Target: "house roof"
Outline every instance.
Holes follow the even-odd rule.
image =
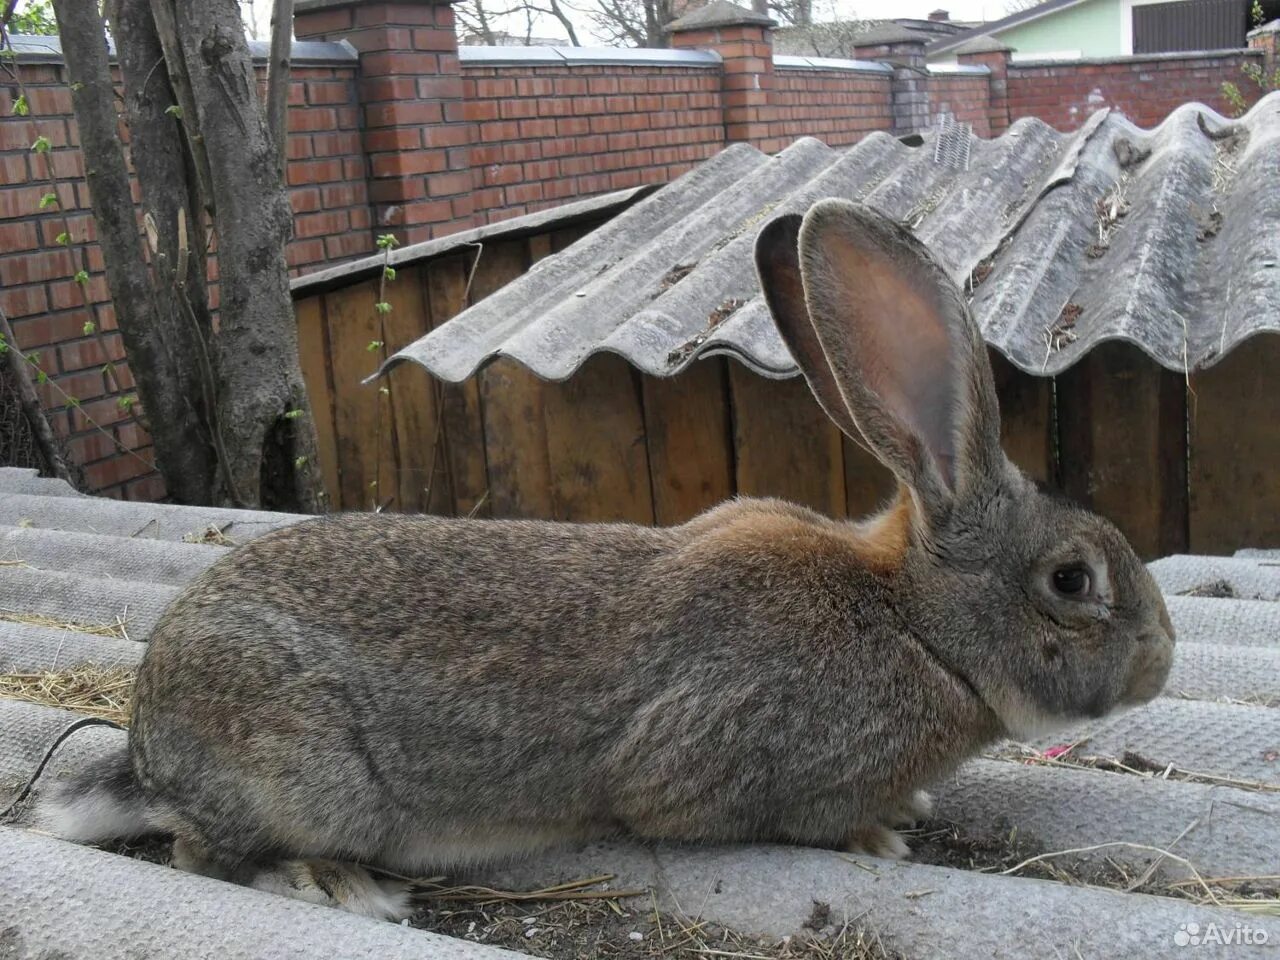
[[[1236,122],[1194,103],[1182,106],[1154,130],[1141,130],[1116,113],[1097,112],[1074,133],[1061,133],[1035,119],[1022,119],[997,140],[974,139],[964,125],[949,121],[927,132],[917,148],[879,132],[841,151],[804,138],[774,157],[742,144],[728,148],[394,355],[386,366],[414,361],[446,381],[462,381],[496,355],[513,358],[547,380],[565,380],[594,352],[613,351],[649,375],[670,377],[705,355],[730,355],[765,377],[788,377],[798,373],[759,294],[751,252],[756,232],[770,218],[832,195],[859,200],[911,226],[958,282],[973,290],[972,309],[989,343],[1027,373],[1052,376],[1071,366],[1100,341],[1131,341],[1170,370],[1205,368],[1252,335],[1280,332],[1280,231],[1280,93],[1272,93]]]
[[[997,20],[985,22],[963,32],[931,42],[926,48],[927,56],[932,57],[945,52],[952,52],[966,41],[982,34],[996,35],[1010,28],[1089,1],[1090,0],[1043,0],[1045,1]]]
[[[975,849],[1001,849],[1012,833],[1050,852],[1118,842],[1172,850],[1206,877],[1274,875],[1280,824],[1280,567],[1275,556],[1175,557],[1152,564],[1180,639],[1166,694],[1146,707],[1061,733],[1039,746],[1087,739],[1079,752],[1163,771],[1162,776],[1109,772],[1094,766],[1024,762],[1026,755],[1004,744],[939,786],[939,818]],[[566,880],[612,874],[614,889],[655,888],[656,900],[753,935],[798,935],[815,899],[831,904],[833,916],[860,917],[892,950],[939,958],[1055,956],[1156,956],[1188,917],[1229,930],[1244,922],[1280,942],[1280,920],[1157,898],[912,862],[857,861],[828,851],[765,847],[690,850],[614,844],[556,852],[476,878],[501,889],[537,889]],[[211,525],[237,543],[303,518],[291,515],[122,502],[77,496],[67,485],[15,468],[0,473],[0,672],[29,674],[90,664],[136,665],[163,606],[193,577],[229,552],[205,533]],[[512,956],[480,945],[370,921],[30,833],[18,825],[0,826],[0,942],[22,956],[68,955],[100,958],[373,956],[500,960]],[[0,810],[122,744],[124,731],[84,716],[0,696]],[[1105,854],[1140,875],[1153,858],[1139,847],[1116,846]],[[123,623],[127,637],[96,636],[90,626]],[[1165,858],[1160,868],[1174,878],[1187,872],[1182,860]],[[64,626],[37,626],[34,614]]]

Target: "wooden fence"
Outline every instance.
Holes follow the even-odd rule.
[[[361,383],[378,365],[369,343],[383,338],[389,354],[525,272],[536,259],[559,250],[592,227],[583,224],[529,237],[486,242],[478,261],[470,248],[401,268],[384,293],[393,309],[381,319],[374,309],[380,285],[375,279],[308,296],[297,303],[303,366],[317,418],[326,491],[333,509],[386,509],[460,515],[675,524],[735,494],[783,496],[837,517],[865,515],[891,491],[889,474],[827,421],[800,379],[764,380],[733,360],[705,359],[675,378],[648,378],[612,354],[596,355],[565,383],[543,382],[512,361],[498,360],[461,385],[440,384],[415,364],[404,364],[372,386]],[[993,354],[1007,453],[1032,476],[1065,492],[1114,520],[1146,558],[1179,552],[1228,553],[1243,546],[1280,546],[1280,452],[1276,372],[1280,367],[1280,337],[1264,335],[1245,343],[1211,369],[1189,376],[1164,370],[1128,343],[1105,343],[1056,380],[1029,376]]]

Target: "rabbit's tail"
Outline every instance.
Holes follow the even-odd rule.
[[[34,813],[33,827],[64,839],[86,843],[140,837],[155,830],[154,812],[133,770],[127,748],[123,744],[119,749],[99,758],[38,801]]]

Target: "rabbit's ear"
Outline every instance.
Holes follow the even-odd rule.
[[[855,423],[882,461],[914,491],[928,513],[945,512],[954,500],[1002,473],[1004,460],[999,441],[999,416],[991,370],[984,343],[958,289],[926,249],[907,229],[863,206],[835,199],[816,203],[805,216],[799,234],[799,257],[808,313],[836,384]]]
[[[862,437],[850,414],[807,311],[799,259],[798,239],[803,217],[799,214],[786,214],[772,221],[759,233],[755,245],[755,261],[766,302],[784,341],[806,379],[811,391],[826,414],[851,439],[858,441]]]

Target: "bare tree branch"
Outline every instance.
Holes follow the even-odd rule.
[[[287,113],[291,68],[293,0],[275,0],[273,10],[270,56],[268,67],[267,112],[269,130],[274,142],[282,178],[285,167],[288,131],[287,126]]]

